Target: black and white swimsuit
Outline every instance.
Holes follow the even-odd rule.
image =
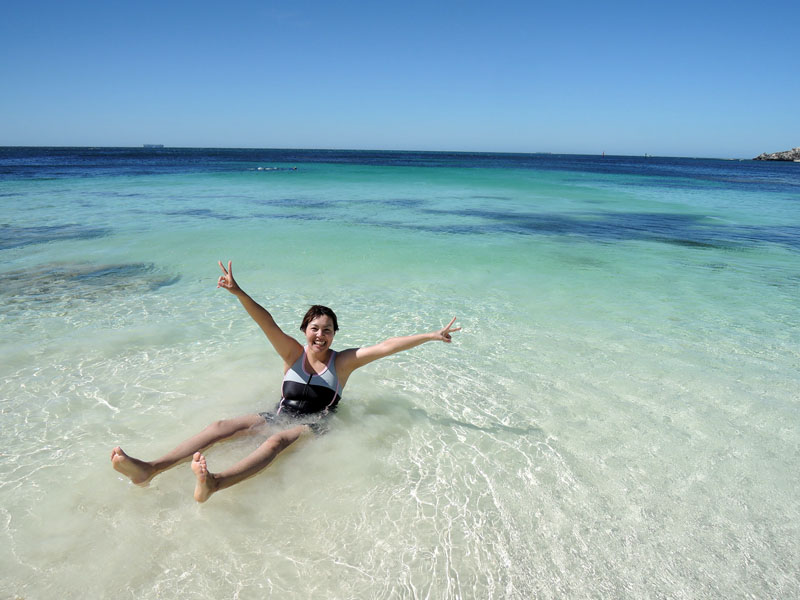
[[[306,368],[306,347],[303,353],[285,373],[282,385],[282,397],[277,409],[277,414],[281,414],[285,411],[297,414],[306,414],[324,412],[335,409],[341,395],[341,389],[335,367],[335,359],[337,352],[331,350],[331,355],[325,369],[322,373],[308,372]]]
[[[305,369],[306,347],[303,353],[286,372],[283,379],[281,399],[273,412],[258,413],[269,423],[287,425],[291,423],[306,424],[317,434],[326,433],[325,417],[335,410],[341,396],[341,388],[335,366],[335,358],[337,353],[333,351],[324,371],[320,373],[310,373]]]

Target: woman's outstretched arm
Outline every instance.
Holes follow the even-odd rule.
[[[263,331],[274,348],[287,365],[291,365],[302,354],[303,348],[299,342],[281,330],[269,312],[256,302],[240,288],[233,277],[232,268],[232,261],[228,262],[227,270],[220,260],[219,265],[223,273],[219,278],[217,287],[226,289],[237,297],[248,313]]]
[[[441,341],[447,343],[452,341],[451,334],[461,330],[461,327],[452,328],[457,317],[453,317],[449,324],[443,328],[433,332],[400,337],[390,338],[376,345],[350,349],[340,352],[336,364],[337,373],[341,379],[346,380],[354,370],[381,358],[410,349],[430,341]]]

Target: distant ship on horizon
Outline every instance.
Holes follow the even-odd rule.
[[[143,144],[143,147],[147,149],[159,149],[164,148],[164,144]]]

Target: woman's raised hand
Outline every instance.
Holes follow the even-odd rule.
[[[217,287],[226,289],[231,292],[234,293],[240,289],[233,276],[232,269],[232,261],[229,260],[227,270],[226,269],[221,261],[218,261],[223,274],[219,278]]]
[[[456,321],[456,317],[453,318],[448,325],[436,333],[437,338],[444,342],[449,343],[452,341],[451,335],[450,334],[461,330],[461,327],[452,328],[455,321]]]

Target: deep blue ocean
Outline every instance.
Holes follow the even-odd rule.
[[[787,598],[800,596],[800,470],[800,164],[685,158],[379,151],[133,148],[0,148],[0,436],[0,565],[10,597],[134,597],[579,598]],[[133,486],[111,468],[108,453],[117,444],[141,459],[155,458],[216,419],[270,409],[277,399],[283,364],[241,307],[216,285],[219,260],[233,260],[237,281],[293,335],[308,304],[327,304],[340,316],[335,348],[353,347],[441,327],[454,315],[463,327],[451,345],[429,344],[369,365],[350,379],[328,435],[295,446],[264,472],[197,506],[188,464],[161,475],[146,490]],[[256,436],[220,445],[206,454],[213,471],[231,465],[263,441]]]

